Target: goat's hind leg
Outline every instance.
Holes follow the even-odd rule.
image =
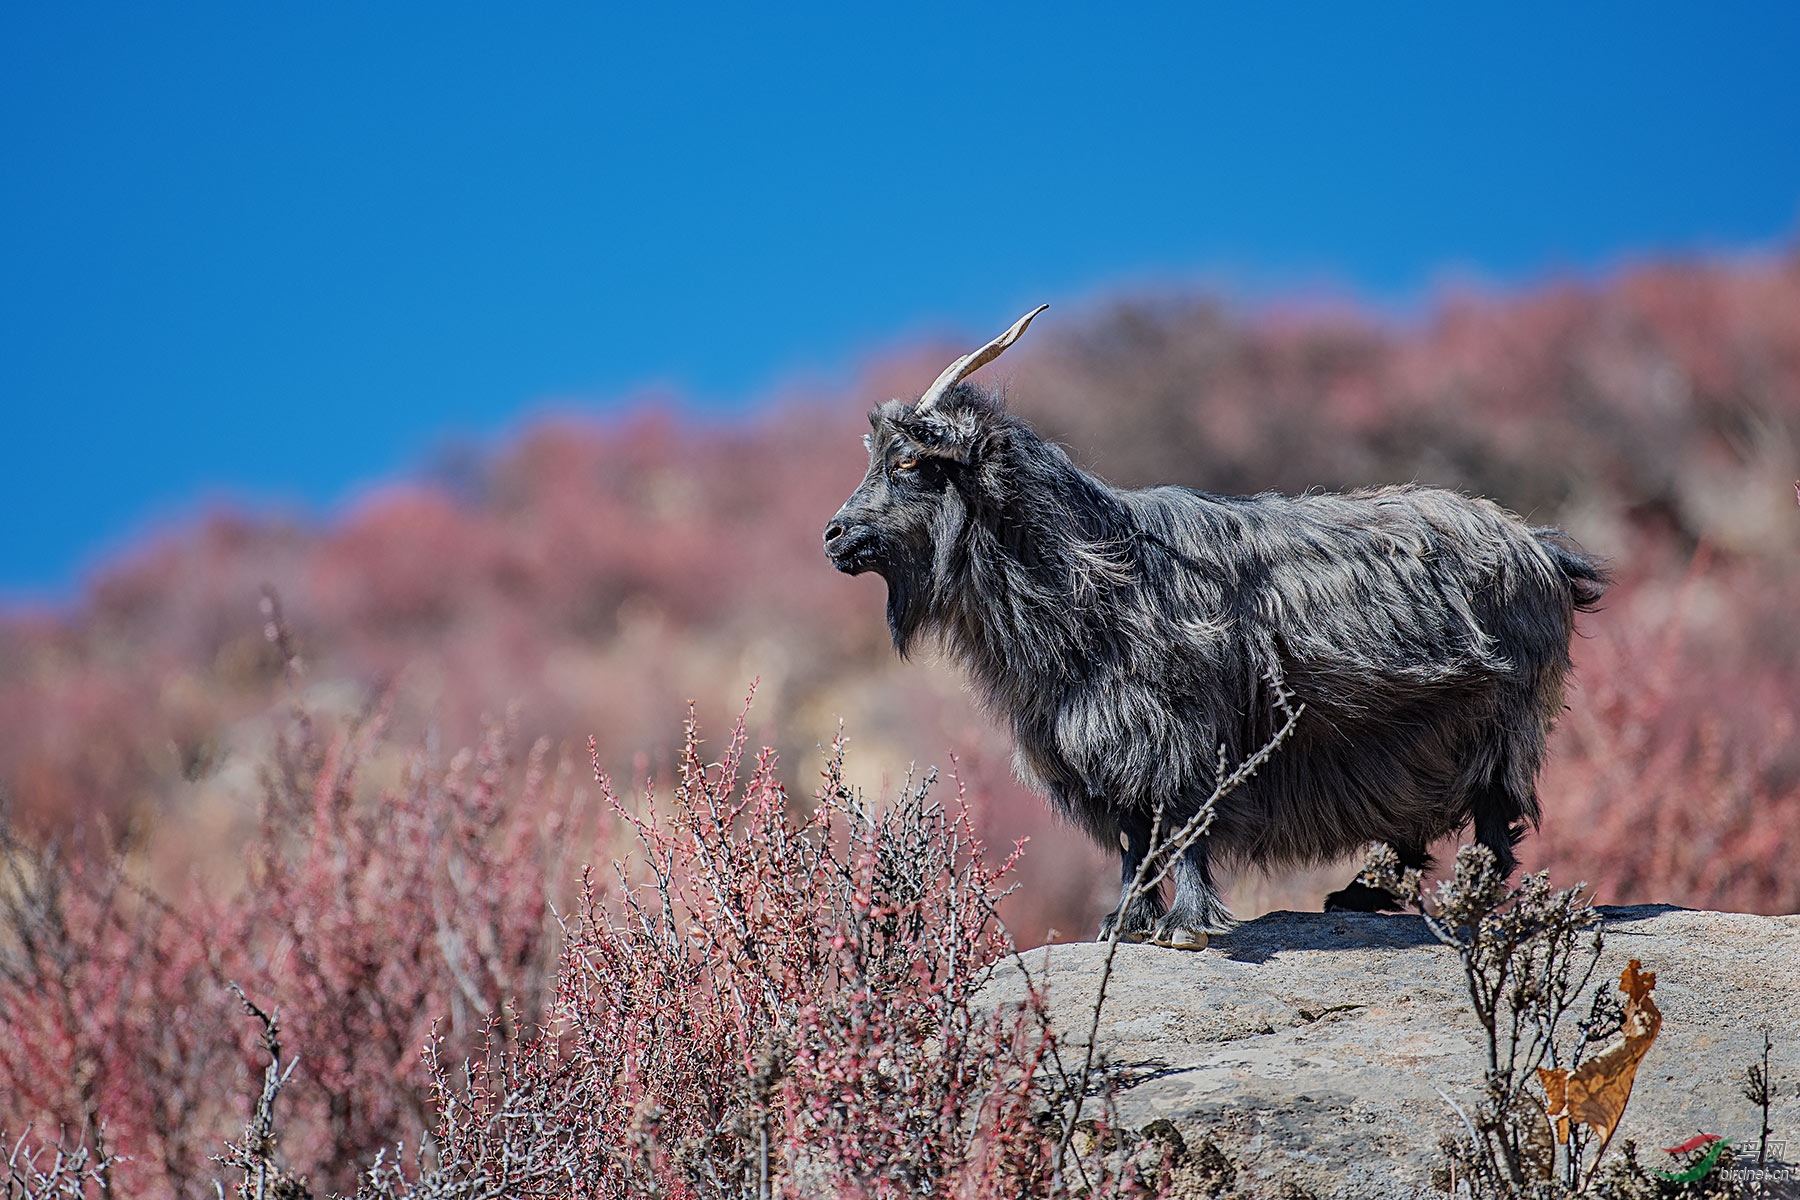
[[[1474,800],[1472,807],[1476,840],[1492,852],[1498,872],[1503,879],[1509,877],[1518,866],[1515,848],[1525,835],[1529,823],[1535,822],[1538,806],[1535,795],[1528,792],[1522,797],[1497,781],[1482,790]]]
[[[1127,813],[1120,815],[1118,823],[1121,840],[1121,885],[1119,906],[1103,919],[1098,940],[1107,941],[1118,927],[1120,941],[1141,942],[1152,935],[1165,911],[1159,886],[1148,887],[1142,894],[1132,895],[1138,871],[1149,852],[1151,821],[1147,818]]]
[[[1372,887],[1355,879],[1343,888],[1328,894],[1324,902],[1324,912],[1400,912],[1404,906],[1398,897],[1383,889]],[[1422,845],[1393,845],[1402,867],[1428,871],[1433,861]]]
[[[1151,940],[1159,945],[1184,949],[1203,949],[1207,944],[1209,934],[1227,932],[1236,922],[1219,893],[1211,874],[1208,843],[1203,838],[1190,847],[1174,867],[1175,885],[1174,903],[1158,924]]]

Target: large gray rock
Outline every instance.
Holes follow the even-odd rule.
[[[1192,1141],[1209,1137],[1238,1163],[1237,1195],[1282,1197],[1305,1195],[1381,1200],[1431,1195],[1438,1140],[1461,1125],[1439,1090],[1468,1106],[1481,1081],[1486,1056],[1454,953],[1434,941],[1418,917],[1277,912],[1246,923],[1199,953],[1121,944],[1097,1041],[1127,1072],[1120,1117],[1133,1128],[1167,1117]],[[1630,957],[1657,973],[1656,1000],[1665,1018],[1660,1037],[1643,1062],[1618,1141],[1630,1136],[1644,1148],[1675,1144],[1699,1132],[1724,1134],[1754,1155],[1760,1116],[1740,1093],[1746,1068],[1760,1059],[1764,1029],[1773,1036],[1772,1071],[1781,1093],[1770,1120],[1791,1161],[1800,1152],[1800,917],[1769,917],[1644,906],[1603,909],[1606,949],[1595,978],[1613,983]],[[1106,947],[1063,943],[1022,955],[1033,976],[1047,982],[1052,1014],[1066,1044],[1084,1045]],[[1021,996],[1022,983],[1014,967],[993,984],[997,998]],[[1645,1161],[1660,1167],[1666,1157],[1650,1149]]]

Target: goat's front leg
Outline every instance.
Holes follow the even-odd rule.
[[[1147,939],[1154,931],[1163,915],[1164,906],[1159,885],[1150,887],[1142,894],[1133,896],[1133,888],[1140,867],[1149,853],[1151,822],[1148,818],[1126,812],[1120,815],[1118,822],[1121,844],[1121,893],[1118,907],[1103,919],[1099,939],[1103,941],[1111,937],[1115,928],[1120,928],[1120,941],[1140,942]]]
[[[1175,885],[1174,904],[1159,922],[1151,938],[1156,944],[1185,949],[1202,949],[1208,944],[1208,934],[1227,932],[1236,922],[1223,900],[1211,875],[1208,843],[1203,837],[1192,845],[1174,867]]]

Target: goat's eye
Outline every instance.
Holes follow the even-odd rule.
[[[910,471],[915,469],[918,464],[917,458],[913,456],[906,456],[896,460],[894,465],[896,470],[905,471]]]

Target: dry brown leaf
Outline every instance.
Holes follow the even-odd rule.
[[[1632,1090],[1637,1068],[1659,1032],[1662,1018],[1652,996],[1656,974],[1640,972],[1640,962],[1633,958],[1621,974],[1619,988],[1625,995],[1622,1040],[1583,1064],[1566,1079],[1566,1103],[1569,1116],[1599,1132],[1603,1150],[1623,1114]]]
[[[1627,1038],[1639,1037],[1654,1041],[1663,1018],[1652,997],[1657,975],[1653,972],[1641,972],[1639,960],[1631,959],[1621,976],[1619,989],[1626,994],[1623,1029]]]
[[[1620,976],[1619,989],[1625,995],[1622,1040],[1580,1066],[1574,1072],[1553,1068],[1539,1068],[1538,1076],[1545,1093],[1546,1117],[1553,1122],[1557,1143],[1567,1144],[1571,1120],[1585,1124],[1600,1134],[1603,1153],[1628,1103],[1639,1063],[1660,1031],[1662,1016],[1654,1001],[1655,972],[1642,972],[1640,961],[1632,958]]]
[[[1546,1116],[1554,1121],[1555,1139],[1558,1144],[1567,1144],[1570,1118],[1567,1113],[1566,1085],[1569,1071],[1559,1068],[1538,1068],[1538,1075],[1545,1092]]]

